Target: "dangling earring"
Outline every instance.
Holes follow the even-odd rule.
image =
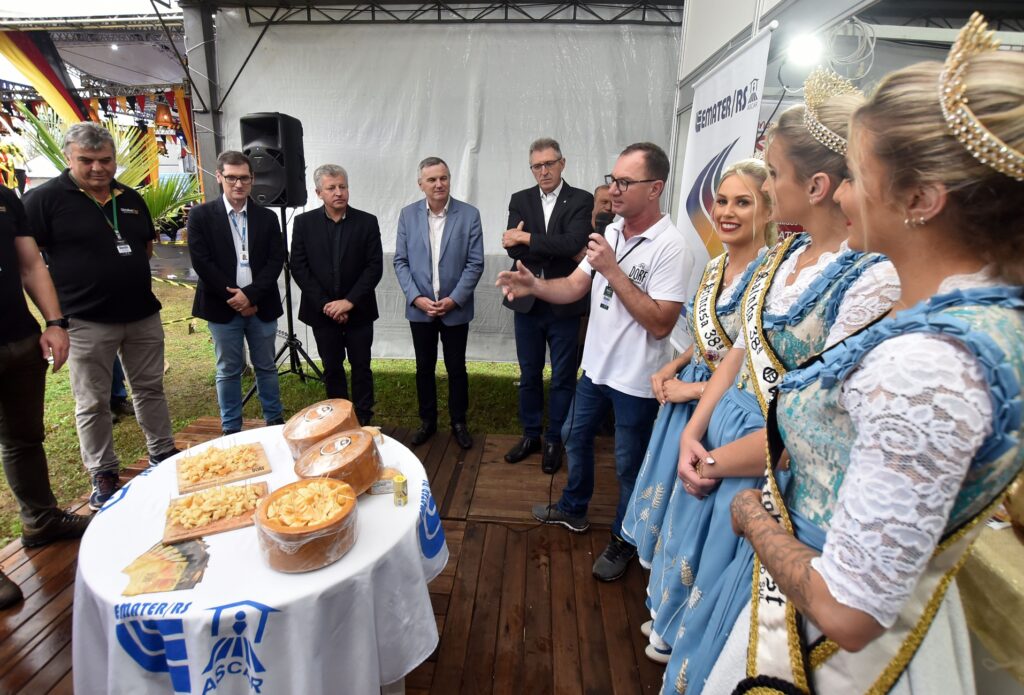
[[[904,225],[909,228],[913,228],[922,226],[926,223],[926,219],[924,216],[912,217],[907,216],[904,220]]]

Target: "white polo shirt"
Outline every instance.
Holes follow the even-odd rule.
[[[654,398],[649,377],[670,359],[672,349],[668,338],[657,339],[633,318],[617,295],[605,301],[606,278],[600,273],[596,273],[592,282],[590,315],[582,366],[588,377],[596,384],[605,385],[626,394],[643,398]],[[690,298],[699,282],[704,263],[697,265],[697,258],[666,213],[658,222],[642,233],[626,241],[622,238],[623,219],[618,219],[606,228],[605,238],[615,251],[620,267],[639,289],[655,300],[685,302]],[[590,276],[592,268],[585,257],[578,267]]]

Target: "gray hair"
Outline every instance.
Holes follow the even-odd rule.
[[[95,123],[86,121],[73,124],[66,131],[62,148],[65,156],[70,156],[71,145],[77,145],[83,149],[93,151],[103,149],[105,145],[110,145],[116,155],[116,146],[112,134],[104,127]]]
[[[349,177],[346,170],[342,166],[331,164],[325,164],[318,167],[314,172],[314,182],[316,191],[320,191],[323,178],[328,177],[344,177],[347,185]]]
[[[424,169],[430,167],[440,165],[444,165],[449,172],[450,176],[450,168],[444,160],[435,156],[431,156],[424,159],[419,163],[417,171],[417,179]]]
[[[551,138],[539,138],[530,145],[529,154],[548,149],[554,149],[559,159],[562,159],[563,155],[558,142]]]

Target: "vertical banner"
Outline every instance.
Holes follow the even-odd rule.
[[[761,99],[772,31],[766,29],[701,78],[694,86],[694,96],[682,169],[680,194],[681,208],[677,225],[684,234],[687,227],[695,231],[713,258],[724,252],[711,220],[711,212],[721,172],[731,163],[754,155],[759,121],[761,117]],[[682,352],[691,345],[690,322],[685,305],[669,339],[676,349]]]

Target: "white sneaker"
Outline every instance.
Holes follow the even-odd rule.
[[[649,620],[641,625],[640,630],[643,636],[648,638],[651,636],[653,625],[653,620]]]
[[[663,665],[668,664],[671,656],[671,649],[663,650],[657,648],[653,645],[649,644],[645,647],[645,654],[650,660]]]

